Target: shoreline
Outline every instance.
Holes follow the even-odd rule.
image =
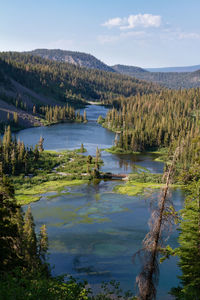
[[[156,155],[159,156],[152,160],[154,160],[154,161],[166,163],[166,159],[165,161],[164,157],[168,148],[165,148],[159,149],[155,151],[150,151],[152,150],[141,152],[136,152],[129,150],[124,150],[123,148],[115,147],[117,146],[112,146],[112,147],[104,149],[101,149],[109,153],[114,154],[120,154],[124,155],[129,154],[135,155],[150,154]]]
[[[67,167],[67,171],[65,170],[62,171],[61,168],[64,160],[62,158],[59,162],[58,158],[57,161],[58,166],[55,170],[49,170],[45,175],[43,170],[40,171],[39,165],[35,171],[35,175],[27,180],[23,180],[23,176],[16,181],[16,192],[15,196],[17,201],[20,205],[26,205],[33,202],[38,201],[48,192],[55,192],[57,196],[66,189],[71,186],[85,184],[91,182],[91,173],[80,172],[78,173],[74,168],[71,173],[68,169],[69,169],[71,165],[69,162],[65,161]],[[121,194],[125,194],[130,196],[134,196],[143,193],[145,189],[152,189],[152,190],[161,188],[165,185],[163,183],[153,182],[148,178],[147,182],[139,181],[135,180],[131,177],[135,173],[127,174],[127,182],[124,184],[120,184],[114,187],[113,192]],[[72,159],[71,161],[73,161],[77,154],[80,155],[80,149],[76,150],[64,150],[60,151],[50,150],[46,150],[42,153],[51,154],[53,155],[48,157],[49,163],[53,163],[51,162],[58,157],[66,155],[71,155]],[[129,154],[134,155],[139,155],[143,153],[137,152],[127,151],[114,146],[103,150],[108,152],[112,154],[120,154],[125,155]],[[167,150],[165,148],[155,151],[146,151],[145,153],[153,154],[158,155],[154,160],[152,156],[152,160],[164,162],[163,157]],[[75,121],[66,120],[65,122],[58,122],[46,125],[47,126],[51,126],[62,123],[75,123]],[[112,181],[113,179],[102,177],[98,180],[107,180]],[[182,186],[176,184],[171,186],[173,188],[180,187]],[[153,179],[153,173],[146,173],[149,174]],[[140,175],[136,175],[136,179],[138,179]],[[120,180],[122,183],[123,181],[121,178]],[[24,178],[28,176],[24,176]]]
[[[18,175],[11,175],[10,179],[12,180],[15,190],[15,197],[18,203],[22,205],[28,204],[32,202],[38,201],[45,193],[52,192],[56,192],[58,193],[65,189],[65,187],[87,183],[95,177],[93,173],[93,169],[95,168],[95,157],[91,157],[89,164],[88,161],[88,157],[82,154],[87,150],[75,149],[77,150],[54,151],[56,150],[46,150],[42,152],[38,161],[33,167],[31,174],[26,174],[22,173]],[[99,166],[103,163],[100,159],[99,161]]]

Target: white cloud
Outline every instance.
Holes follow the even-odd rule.
[[[103,24],[101,25],[109,28],[121,26],[123,23],[123,19],[122,19],[118,17],[116,18],[110,19]]]
[[[200,32],[188,32],[184,31],[180,28],[172,28],[169,24],[165,23],[161,25],[162,21],[161,16],[157,15],[147,14],[140,14],[136,15],[130,15],[126,18],[116,18],[110,19],[102,25],[111,28],[116,28],[121,30],[115,34],[108,34],[99,36],[98,40],[100,44],[112,44],[122,42],[128,40],[135,42],[139,45],[144,42],[147,44],[157,43],[167,43],[170,41],[179,41],[180,43],[185,40],[200,41]]]
[[[122,18],[118,17],[116,18],[110,19],[103,24],[101,25],[110,28],[116,27],[122,29],[120,30],[132,29],[138,27],[148,28],[149,27],[160,27],[161,23],[161,16],[157,15],[147,14],[139,14],[135,15],[129,15],[128,17]]]

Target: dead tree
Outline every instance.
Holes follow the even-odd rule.
[[[141,259],[143,264],[142,269],[140,273],[136,278],[136,283],[139,290],[139,294],[138,298],[141,300],[149,300],[156,299],[156,287],[158,283],[159,275],[159,266],[158,259],[160,250],[164,245],[165,235],[169,236],[169,234],[174,223],[174,219],[176,215],[174,210],[173,205],[168,196],[169,187],[173,172],[175,163],[180,151],[179,146],[175,152],[171,163],[164,175],[166,182],[164,187],[158,200],[157,208],[152,211],[149,223],[150,230],[145,237],[143,241],[143,248],[134,255],[133,260],[137,255]]]

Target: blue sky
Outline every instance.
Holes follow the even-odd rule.
[[[80,51],[92,54],[106,63],[112,65],[117,63],[145,67],[182,66],[200,64],[200,20],[199,16],[200,8],[200,0],[194,0],[84,0],[0,0],[0,51],[16,50],[17,51],[29,50],[37,48],[58,48],[68,50]]]

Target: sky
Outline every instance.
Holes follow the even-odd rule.
[[[196,65],[200,64],[200,20],[199,16],[200,8],[200,0],[0,0],[0,51],[24,51],[39,48],[57,49],[70,50],[90,53],[109,65],[120,64],[130,65],[144,67],[162,67]]]

